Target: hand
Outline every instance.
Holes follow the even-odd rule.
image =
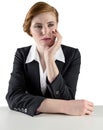
[[[54,34],[55,39],[54,44],[53,42],[52,46],[45,48],[44,52],[44,56],[46,60],[48,56],[49,59],[50,57],[54,57],[55,54],[59,48],[62,40],[62,36],[60,34],[57,30],[53,31],[52,32],[53,36]]]
[[[94,106],[92,102],[85,100],[71,100],[67,101],[66,106],[64,106],[65,108],[64,112],[65,110],[65,114],[72,115],[78,115],[76,116],[83,115],[89,115],[93,112],[93,108]]]

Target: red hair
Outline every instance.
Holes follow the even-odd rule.
[[[29,35],[31,36],[30,31],[31,22],[33,18],[34,17],[39,14],[47,12],[51,12],[54,13],[54,14],[56,18],[57,23],[58,21],[58,13],[56,9],[47,3],[45,2],[38,2],[32,6],[29,10],[26,16],[24,21],[23,28],[24,32],[25,32]]]

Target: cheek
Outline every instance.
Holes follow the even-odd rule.
[[[31,34],[33,38],[38,38],[40,34],[38,32],[34,31],[31,30]]]
[[[35,29],[31,26],[30,28],[30,32],[33,38],[39,37],[38,36],[38,32],[34,30]]]

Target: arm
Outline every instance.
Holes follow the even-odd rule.
[[[59,35],[59,31],[58,33],[56,30],[52,32],[55,38],[57,37],[57,41],[54,41],[53,45],[49,47],[47,47],[44,51],[44,56],[46,67],[48,81],[51,83],[57,76],[59,73],[59,71],[55,62],[55,61],[54,57],[57,51],[60,47],[60,45],[62,38],[60,34]]]
[[[76,87],[78,79],[78,77],[80,69],[80,54],[78,50],[76,49],[72,51],[72,55],[71,52],[68,54],[68,58],[66,58],[66,60],[65,65],[63,62],[62,65],[63,63],[62,67],[63,65],[62,71],[60,71],[56,78],[50,83],[47,79],[47,86],[52,96],[52,98],[60,99],[64,99],[68,100],[75,99]],[[70,56],[70,60],[69,58],[69,54]],[[59,63],[61,64],[60,61]],[[58,64],[58,61],[57,62]]]
[[[51,94],[52,98],[61,99],[75,99],[75,95],[77,82],[80,69],[80,64],[81,60],[80,53],[78,49],[71,49],[71,50],[66,47],[65,47],[64,51],[65,55],[65,63],[64,63],[57,61],[55,62],[54,56],[57,51],[58,50],[60,46],[61,36],[58,32],[55,32],[56,38],[57,36],[57,41],[50,47],[46,49],[44,55],[45,53],[45,60],[47,72],[47,85],[48,89]],[[59,71],[57,66],[61,65],[63,66],[62,71]]]
[[[37,110],[38,112],[49,113],[60,113],[68,115],[78,115],[76,116],[85,115],[90,115],[93,111],[93,103],[89,101],[85,100],[66,100],[50,99],[45,99],[41,104],[39,108]]]
[[[19,111],[32,116],[36,114],[37,111],[36,111],[39,106],[41,103],[45,98],[40,96],[36,96],[29,93],[27,91],[26,87],[27,87],[25,75],[24,69],[25,57],[24,59],[23,55],[19,49],[18,49],[15,56],[13,68],[13,72],[11,74],[11,79],[10,77],[8,92],[6,96],[7,101],[10,108],[10,109],[14,110]]]
[[[78,50],[79,49],[75,49],[72,54],[68,55],[67,55],[66,59],[66,63],[65,64],[62,72],[59,72],[59,71],[56,64],[54,59],[54,55],[58,48],[60,44],[59,44],[58,40],[52,47],[48,48],[47,49],[45,55],[45,60],[47,72],[48,84],[48,88],[52,96],[52,98],[58,98],[56,99],[46,99],[41,103],[40,108],[39,106],[37,110],[38,112],[51,113],[62,113],[70,115],[83,115],[88,114],[89,116],[93,110],[93,103],[86,100],[69,100],[75,98],[76,84],[77,84],[78,76],[80,69],[80,54]],[[58,33],[57,36],[59,40],[60,35]],[[70,99],[68,100],[59,100],[61,99]],[[71,57],[68,56],[72,55],[71,56]],[[57,92],[59,93],[56,93]]]

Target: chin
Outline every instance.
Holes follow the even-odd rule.
[[[54,43],[46,43],[48,42],[42,44],[45,46],[51,47],[53,44]]]

